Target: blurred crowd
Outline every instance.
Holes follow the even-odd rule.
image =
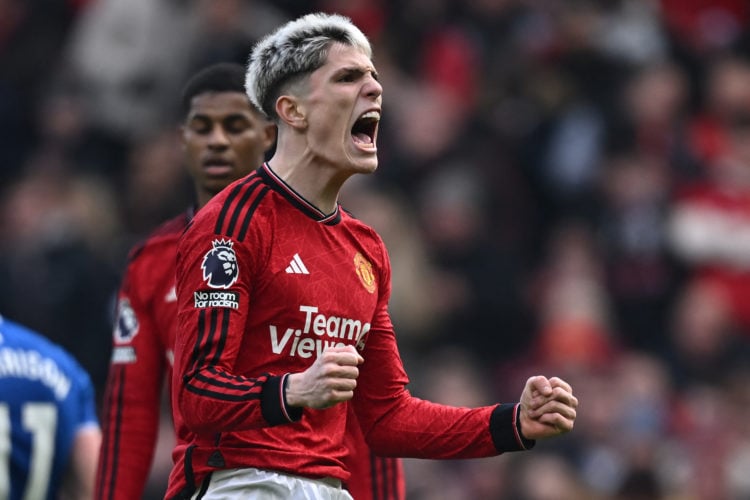
[[[384,91],[384,112],[378,139],[380,166],[376,175],[351,179],[340,202],[379,231],[392,253],[394,288],[391,309],[414,395],[466,406],[518,399],[524,379],[534,374],[559,375],[571,382],[581,403],[574,432],[529,452],[476,461],[406,461],[408,495],[413,500],[750,499],[750,67],[750,2],[739,0],[0,0],[0,312],[62,343],[89,371],[101,396],[109,362],[113,299],[129,248],[160,223],[193,203],[177,137],[179,91],[187,76],[206,64],[224,60],[244,62],[252,43],[288,18],[316,10],[347,14],[371,39]],[[168,421],[163,446],[154,466],[154,498],[158,498],[170,465]]]

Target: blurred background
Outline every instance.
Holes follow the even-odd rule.
[[[68,348],[92,375],[100,402],[109,362],[113,300],[128,249],[161,222],[184,210],[193,201],[176,135],[180,89],[187,76],[206,64],[226,60],[244,63],[252,43],[285,20],[317,9],[348,15],[371,39],[385,91],[379,142],[380,168],[374,176],[351,179],[341,198],[343,206],[379,230],[391,251],[394,281],[392,313],[413,394],[446,403],[466,406],[516,400],[527,377],[539,373],[561,375],[572,383],[581,403],[574,433],[536,446],[534,451],[469,462],[406,460],[408,498],[413,500],[750,499],[750,69],[750,2],[743,0],[0,0],[0,312],[36,329]],[[170,464],[170,422],[167,418],[153,470],[151,498],[161,498]]]

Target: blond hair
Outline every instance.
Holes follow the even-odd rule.
[[[245,90],[252,103],[270,118],[276,119],[275,101],[288,86],[313,72],[325,64],[330,46],[334,42],[358,48],[368,57],[372,58],[372,50],[369,40],[347,17],[336,14],[313,13],[298,18],[283,25],[257,43],[250,54],[245,79]]]

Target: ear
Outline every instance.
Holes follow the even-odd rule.
[[[187,147],[186,131],[187,127],[183,124],[178,127],[174,132],[175,138],[180,145],[183,151],[185,151]]]
[[[288,95],[282,95],[277,99],[275,108],[280,120],[295,129],[301,130],[307,128],[307,123],[305,111],[300,102],[295,97]]]

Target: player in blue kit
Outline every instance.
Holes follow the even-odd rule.
[[[44,337],[0,316],[0,499],[18,500],[22,499],[47,500],[60,498],[81,500],[93,498],[93,485],[101,434],[95,408],[94,391],[90,377],[71,355]]]

